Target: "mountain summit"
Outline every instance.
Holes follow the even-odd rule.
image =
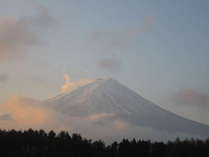
[[[184,118],[166,110],[146,99],[130,89],[126,87],[117,81],[112,79],[99,79],[94,82],[79,88],[71,92],[60,95],[48,101],[48,104],[54,108],[58,111],[66,115],[78,117],[88,117],[92,115],[104,115],[101,117],[107,117],[109,116],[112,121],[114,118],[122,120],[127,122],[134,126],[149,128],[159,131],[166,132],[170,134],[181,134],[190,135],[193,137],[209,137],[209,126]]]

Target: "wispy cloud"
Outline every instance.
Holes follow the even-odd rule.
[[[122,30],[119,29],[114,31],[101,31],[93,32],[91,36],[91,39],[94,41],[100,42],[103,46],[104,44],[104,48],[106,47],[107,50],[116,50],[130,46],[132,42],[138,38],[144,33],[150,31],[155,22],[155,18],[153,17],[145,17],[145,18],[144,22],[140,25],[135,25],[129,26],[126,28]]]
[[[200,92],[194,89],[184,89],[180,91],[175,94],[172,98],[173,101],[178,105],[187,105],[189,107],[194,106],[199,107],[205,109],[209,109],[209,94],[204,92]]]
[[[73,81],[67,73],[65,74],[64,75],[64,84],[61,89],[62,94],[63,93],[70,92],[74,90],[79,87],[86,85],[95,81],[96,80],[91,79],[93,80],[89,79],[82,79],[77,81]]]
[[[133,45],[145,32],[149,32],[154,24],[155,22],[155,18],[153,17],[145,17],[145,18],[144,22],[140,25],[135,25],[129,26],[126,28],[122,30],[121,29],[110,31],[101,31],[93,32],[90,38],[94,41],[94,45],[96,43],[101,46],[102,51],[105,52],[107,57],[99,58],[97,64],[101,69],[106,70],[110,72],[118,72],[120,69],[122,61],[119,55],[117,55],[117,52],[121,52]]]
[[[27,48],[31,48],[30,47],[39,45],[41,42],[41,36],[43,32],[42,31],[49,27],[53,21],[53,19],[49,14],[47,9],[43,7],[38,7],[37,9],[37,13],[35,16],[15,17],[16,16],[10,17],[0,17],[0,60],[1,62],[9,59],[12,58],[21,56],[26,52]]]
[[[112,113],[94,113],[96,114],[92,114],[86,117],[87,120],[94,121],[102,120],[112,118],[116,115]]]

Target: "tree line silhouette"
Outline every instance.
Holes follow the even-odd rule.
[[[209,156],[209,139],[202,141],[204,140],[193,139],[181,140],[178,138],[174,141],[168,141],[167,143],[161,142],[154,142],[142,140],[138,140],[134,139],[132,140],[124,139],[120,142],[114,142],[109,145],[105,145],[104,141],[98,140],[99,141],[94,141],[84,138],[78,134],[74,134],[70,135],[67,131],[62,131],[56,134],[54,131],[46,132],[43,130],[34,130],[31,129],[23,131],[9,130],[0,130],[0,156],[5,157],[137,157],[201,157],[205,157]]]

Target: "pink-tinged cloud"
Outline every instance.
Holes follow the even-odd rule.
[[[61,92],[63,93],[70,92],[78,88],[79,87],[86,85],[95,81],[96,80],[90,79],[82,79],[77,81],[73,81],[68,74],[64,74],[64,84],[61,88]]]
[[[11,97],[7,102],[0,105],[1,111],[1,112],[6,113],[2,115],[4,118],[6,114],[7,116],[8,118],[9,116],[12,121],[13,119],[14,126],[12,127],[25,128],[29,128],[29,127],[33,128],[40,127],[44,127],[45,125],[49,125],[49,123],[51,123],[54,117],[54,115],[53,111],[46,107],[42,102],[32,99],[28,98],[16,97]]]
[[[177,93],[176,94],[173,98],[173,100],[177,103],[175,104],[184,105],[188,105],[195,106],[203,108],[209,108],[209,95],[208,93],[200,92],[194,89],[185,89],[183,90],[182,90]]]
[[[87,120],[93,121],[97,121],[107,119],[113,118],[115,115],[116,114],[108,113],[98,113],[90,115],[85,118]]]
[[[127,129],[129,126],[129,125],[126,121],[120,120],[115,120],[114,123],[114,125],[116,129],[121,129],[119,130],[123,129]]]

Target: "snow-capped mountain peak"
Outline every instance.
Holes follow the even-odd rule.
[[[181,133],[194,135],[201,136],[209,136],[209,127],[206,125],[186,119],[166,110],[163,109],[157,105],[147,100],[141,96],[137,93],[126,87],[114,79],[109,78],[107,79],[98,79],[94,82],[87,85],[81,87],[69,93],[66,93],[48,101],[48,104],[63,114],[71,116],[84,117],[101,114],[102,115],[115,115],[111,118],[116,118],[121,119],[130,123],[135,126],[148,127],[153,129],[165,131],[171,133]]]

